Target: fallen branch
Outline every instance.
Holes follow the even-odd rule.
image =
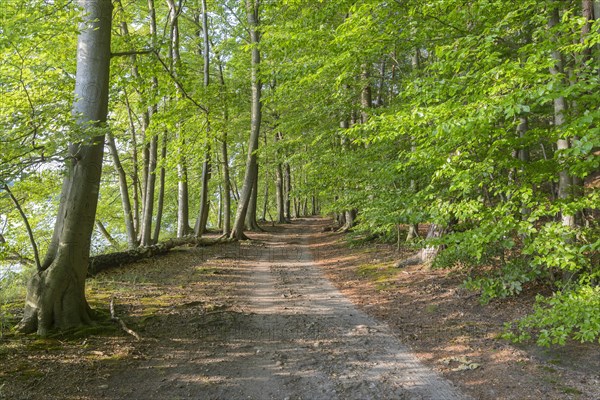
[[[110,310],[111,320],[119,324],[122,329],[127,333],[133,336],[138,340],[141,340],[141,337],[134,331],[128,328],[124,322],[120,318],[116,316],[116,314],[114,310],[114,298],[111,298],[109,309],[110,307]]]
[[[90,258],[88,269],[88,275],[94,275],[101,271],[111,268],[131,263],[146,258],[148,258],[167,253],[170,250],[175,247],[187,245],[200,246],[208,246],[228,242],[230,239],[210,239],[198,238],[194,236],[187,236],[180,238],[172,238],[160,243],[131,250],[100,255]]]

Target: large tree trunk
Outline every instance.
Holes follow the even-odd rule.
[[[431,264],[439,252],[440,248],[441,247],[437,246],[428,245],[423,248],[415,255],[411,257],[401,260],[397,262],[396,267],[403,267],[411,265],[422,264]],[[440,225],[436,224],[431,224],[427,233],[426,240],[430,240],[432,239],[441,237],[444,233],[444,229]]]
[[[118,176],[120,193],[122,201],[122,205],[128,241],[128,247],[132,249],[137,247],[137,237],[134,224],[130,200],[126,175],[120,160],[114,138],[111,133],[107,133],[107,144],[112,157],[116,172]]]
[[[103,157],[104,135],[98,135],[97,128],[105,125],[108,108],[108,99],[112,5],[110,0],[80,0],[79,3],[85,13],[78,40],[75,98],[73,109],[79,127],[83,132],[87,131],[94,136],[78,144],[74,144],[69,147],[70,156],[61,194],[61,203],[55,225],[54,242],[50,247],[46,260],[50,263],[33,276],[28,285],[24,316],[18,327],[23,332],[36,332],[43,336],[53,329],[65,329],[91,323],[92,313],[85,297],[85,278],[87,274],[91,236],[93,229],[98,199]]]
[[[259,33],[257,29],[259,21],[258,22],[260,0],[246,0],[247,15],[250,32],[250,42],[252,46],[251,77],[252,96],[251,115],[251,129],[244,182],[236,214],[236,217],[233,229],[231,233],[231,238],[240,239],[246,238],[243,232],[246,217],[258,171],[257,166],[257,157],[256,152],[259,142],[261,119],[261,92],[262,86],[258,71],[260,63],[260,52],[258,46],[260,39]]]
[[[258,191],[258,169],[259,171],[258,163],[255,163],[255,174],[254,172],[255,178],[252,190],[250,201],[249,201],[245,224],[247,229],[253,231],[262,231],[257,222],[257,213]]]
[[[346,232],[352,229],[355,225],[355,219],[357,214],[357,210],[355,209],[351,209],[353,210],[348,210],[344,212],[344,221],[345,221],[343,225],[339,230],[339,232]]]

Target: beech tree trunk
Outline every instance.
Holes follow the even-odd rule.
[[[225,130],[222,135],[221,152],[222,159],[223,179],[223,196],[222,200],[223,204],[223,227],[222,232],[224,236],[229,236],[231,229],[231,189],[229,171],[228,161],[227,140],[227,133]]]
[[[245,224],[247,229],[251,231],[262,231],[257,222],[257,212],[258,190],[258,169],[259,171],[258,163],[255,163],[255,171],[254,173],[255,177],[252,190],[251,196],[248,207]]]
[[[162,217],[164,205],[165,183],[165,178],[166,172],[165,167],[167,148],[167,134],[166,130],[163,134],[163,137],[161,149],[161,162],[159,182],[159,190],[157,202],[156,220],[154,228],[154,232],[152,240],[153,244],[157,243],[159,239],[162,222]]]
[[[567,107],[566,99],[561,95],[554,100],[554,126],[559,129],[564,124],[566,115]],[[566,168],[559,172],[558,198],[563,199],[567,198],[571,195],[572,179]],[[564,62],[562,54],[558,50],[554,50],[552,54],[555,64],[550,70],[551,75],[559,75],[564,73]],[[570,227],[575,227],[575,216],[563,210],[561,214],[562,225]],[[560,19],[559,14],[559,9],[555,6],[551,11],[548,24],[551,29],[559,24]],[[558,151],[567,150],[570,146],[569,138],[559,138],[556,144]]]
[[[276,169],[276,193],[277,215],[277,223],[286,223],[284,208],[284,198],[283,171],[282,164],[278,162]]]
[[[262,84],[259,76],[260,54],[258,46],[260,40],[260,36],[257,29],[259,22],[259,14],[260,0],[246,0],[247,15],[250,34],[250,42],[252,47],[251,70],[252,103],[251,108],[251,129],[245,175],[242,190],[238,204],[234,226],[230,236],[238,240],[246,238],[243,232],[246,217],[258,171],[256,150],[258,149],[261,120],[261,94]]]
[[[226,99],[223,99],[224,103],[224,107],[223,118],[225,122],[221,138],[221,162],[223,175],[222,176],[223,198],[222,196],[223,214],[222,224],[223,222],[222,234],[225,236],[229,236],[231,231],[231,188],[229,168],[229,162],[227,144],[228,139],[227,130],[229,119],[228,107]],[[222,96],[226,96],[225,83],[223,72],[222,63],[219,61],[218,70],[219,70],[220,86]]]
[[[202,174],[202,187],[200,203],[200,209],[194,231],[195,235],[198,237],[205,233],[209,214],[209,182],[211,178],[212,171],[211,160],[210,129],[210,122],[207,113],[206,118],[206,125],[207,143],[203,165]],[[208,30],[208,18],[206,0],[202,0],[202,30],[204,49],[204,87],[207,88],[210,84],[210,76],[209,72],[210,60],[210,52]]]
[[[107,133],[107,143],[119,180],[119,186],[126,229],[128,243],[128,247],[132,249],[137,247],[137,237],[134,225],[126,175],[120,160],[114,138],[111,133]]]
[[[207,144],[207,149],[205,155],[205,159],[203,163],[202,176],[202,184],[199,214],[197,218],[194,230],[194,234],[198,237],[205,233],[208,220],[209,210],[209,187],[208,187],[212,172],[210,159],[211,155],[211,148],[210,144]]]
[[[87,274],[91,236],[93,229],[98,199],[103,157],[104,135],[98,135],[98,128],[104,126],[107,118],[110,59],[112,5],[110,0],[79,0],[79,4],[84,11],[78,42],[75,99],[73,110],[79,129],[90,132],[89,139],[69,146],[69,156],[67,170],[61,192],[61,199],[53,236],[42,270],[34,274],[28,285],[24,315],[18,327],[21,332],[35,332],[45,336],[51,329],[67,329],[92,322],[92,311],[85,298],[85,279]]]
[[[154,204],[156,181],[156,173],[158,150],[158,139],[155,134],[151,139],[149,152],[148,173],[146,184],[146,192],[144,198],[145,202],[144,202],[142,223],[141,230],[141,245],[146,246],[150,245],[152,241],[152,219],[154,211]]]
[[[286,222],[291,222],[291,202],[290,198],[291,192],[291,171],[289,163],[285,163],[284,170],[284,191],[283,189],[284,213]],[[296,218],[298,215],[298,209],[296,206]]]

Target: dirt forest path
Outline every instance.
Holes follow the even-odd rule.
[[[310,251],[310,244],[323,228],[324,220],[308,219],[286,227],[279,227],[276,234],[265,233],[252,235],[256,240],[237,247],[236,254],[213,256],[231,265],[229,280],[235,279],[235,289],[228,290],[227,304],[218,305],[211,310],[201,309],[202,301],[183,303],[144,328],[145,345],[138,349],[144,357],[96,383],[101,392],[99,398],[118,399],[287,399],[291,400],[346,399],[462,399],[469,398],[424,366],[390,333],[389,329],[358,310],[323,276],[312,260],[320,255]]]

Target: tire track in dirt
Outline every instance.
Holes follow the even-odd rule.
[[[236,364],[240,379],[229,383],[219,394],[219,398],[286,399],[421,399],[450,400],[468,398],[449,383],[421,364],[414,355],[393,336],[388,327],[377,322],[354,307],[321,273],[313,261],[308,245],[307,224],[290,229],[293,236],[271,236],[255,254],[261,256],[254,263],[251,284],[246,293],[249,311],[239,320],[233,334],[228,337],[228,343],[240,343],[248,350],[245,356],[237,359]]]
[[[140,360],[112,373],[111,377],[103,381],[100,395],[82,398],[125,399],[183,399],[328,400],[407,399],[456,400],[469,398],[445,380],[419,362],[393,335],[387,326],[376,321],[354,307],[323,275],[313,260],[308,240],[318,227],[309,220],[282,229],[276,228],[278,233],[263,233],[255,235],[258,240],[241,244],[235,257],[228,256],[223,285],[232,284],[235,290],[228,289],[225,308],[209,312],[199,307],[184,305],[202,304],[201,298],[192,291],[187,295],[185,304],[159,316],[144,332],[144,343],[136,347],[144,355]],[[210,259],[200,265],[207,269],[212,264]]]

